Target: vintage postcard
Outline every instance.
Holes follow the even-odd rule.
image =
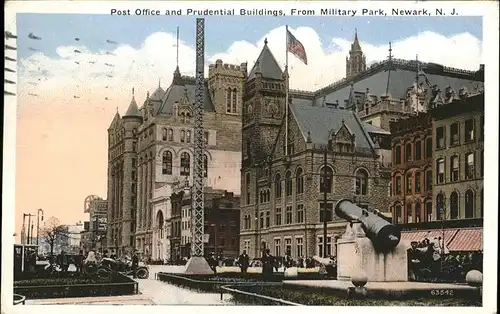
[[[238,311],[251,311],[253,305],[296,306],[320,306],[317,311],[351,311],[353,306],[365,306],[368,311],[392,309],[496,313],[498,113],[498,5],[494,2],[362,2],[316,1],[308,2],[234,2],[8,1],[5,5],[2,262],[2,313],[77,311],[116,311],[134,309],[104,305],[151,305],[143,311],[165,311],[161,306],[239,306]],[[234,311],[233,307],[210,307],[207,311]]]

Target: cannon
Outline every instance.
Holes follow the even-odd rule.
[[[367,210],[359,207],[346,199],[342,199],[337,202],[335,206],[335,211],[336,215],[352,223],[355,222],[360,222],[366,235],[371,241],[375,249],[379,252],[383,253],[391,251],[399,244],[401,237],[401,233],[399,229],[377,214],[370,212]]]

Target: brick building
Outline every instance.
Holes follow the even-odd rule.
[[[122,116],[117,112],[108,130],[108,213],[109,225],[107,237],[108,249],[115,250],[120,254],[128,252],[134,247],[147,256],[153,256],[153,250],[157,251],[157,244],[154,240],[155,221],[159,214],[153,210],[154,192],[157,188],[187,179],[192,183],[193,165],[193,109],[195,90],[195,77],[182,76],[178,67],[174,71],[172,84],[165,90],[159,85],[151,95],[147,93],[146,99],[140,108],[133,93],[127,112]],[[215,64],[209,65],[209,75],[205,82],[204,125],[206,186],[236,192],[240,190],[239,171],[241,167],[241,122],[243,85],[247,72],[245,63],[240,66],[225,64],[218,59]]]
[[[419,114],[390,123],[392,139],[392,179],[391,183],[392,201],[391,211],[392,213],[392,221],[399,224],[404,223],[413,223],[424,222],[433,220],[433,200],[432,193],[433,171],[433,149],[432,119],[429,113],[419,113]]]
[[[436,220],[447,219],[482,218],[484,215],[483,211],[484,151],[484,92],[477,94],[471,94],[464,88],[459,91],[458,96],[451,88],[445,90],[445,97],[437,97],[434,108],[430,111],[434,121],[433,126],[435,148],[433,156],[435,171],[433,183],[433,195],[435,199],[434,205],[433,216]]]
[[[387,212],[390,206],[391,154],[390,122],[426,110],[426,103],[435,96],[420,81],[424,69],[426,77],[425,83],[434,82],[448,84],[457,89],[463,86],[476,90],[482,88],[483,71],[465,71],[434,64],[394,59],[379,62],[366,69],[361,48],[356,45],[357,53],[346,60],[347,78],[313,92],[291,90],[287,116],[285,103],[287,72],[282,70],[270,50],[265,39],[263,48],[255,64],[247,76],[244,91],[242,143],[240,249],[246,249],[251,256],[258,256],[263,248],[269,248],[274,255],[283,255],[289,250],[293,257],[323,254],[323,238],[322,209],[326,207],[328,215],[327,251],[334,254],[333,247],[336,237],[343,232],[346,223],[332,214],[333,203],[342,198],[351,198],[361,206]],[[322,178],[320,174],[324,172],[323,152],[327,146],[327,159],[326,176]],[[323,204],[323,189],[327,190],[327,205]],[[433,92],[436,87],[428,85]]]
[[[239,211],[240,198],[233,193],[223,190],[216,190],[206,186],[204,197],[205,204],[204,221],[204,229],[208,239],[204,246],[205,255],[215,252],[223,253],[223,256],[233,258],[238,256],[239,251],[240,209]],[[191,252],[192,231],[192,218],[191,211],[192,205],[191,190],[190,186],[184,183],[178,183],[170,197],[171,201],[172,214],[171,218],[166,220],[167,228],[171,232],[167,236],[169,237],[171,250],[170,256],[174,261],[190,256]]]

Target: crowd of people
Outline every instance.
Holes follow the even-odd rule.
[[[441,237],[435,237],[433,240],[426,238],[421,241],[415,241],[411,242],[411,246],[408,251],[409,275],[410,280],[419,281],[436,281],[459,282],[464,281],[466,273],[474,268],[482,272],[482,251],[466,252],[450,252],[447,247],[443,244]]]

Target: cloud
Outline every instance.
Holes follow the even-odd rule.
[[[169,85],[176,66],[175,34],[158,32],[150,35],[138,49],[125,45],[110,45],[108,50],[93,51],[82,44],[56,48],[57,58],[49,57],[39,52],[19,61],[18,118],[16,170],[17,222],[22,218],[21,208],[47,208],[47,214],[60,218],[63,223],[73,222],[77,219],[85,219],[82,206],[84,198],[90,193],[106,197],[107,141],[106,131],[117,109],[123,114],[130,102],[133,86],[137,103],[142,104],[148,91],[153,92],[160,80],[163,88]],[[310,65],[306,66],[293,56],[289,56],[292,89],[314,90],[327,85],[345,76],[345,59],[352,41],[351,34],[346,38],[331,38],[323,41],[311,27],[299,27],[290,31],[304,44]],[[477,69],[482,57],[481,42],[468,33],[447,37],[431,32],[423,32],[415,36],[393,41],[393,53],[396,58],[414,59],[417,53],[420,60],[471,70]],[[248,61],[250,69],[267,39],[270,48],[281,65],[285,64],[285,31],[283,26],[272,30],[256,42],[236,41],[226,50],[207,56],[206,66],[218,59],[237,64]],[[180,40],[179,51],[179,68],[184,75],[194,75],[195,65],[195,48]],[[371,44],[360,35],[361,45],[368,63],[385,59],[388,54],[388,45]]]

